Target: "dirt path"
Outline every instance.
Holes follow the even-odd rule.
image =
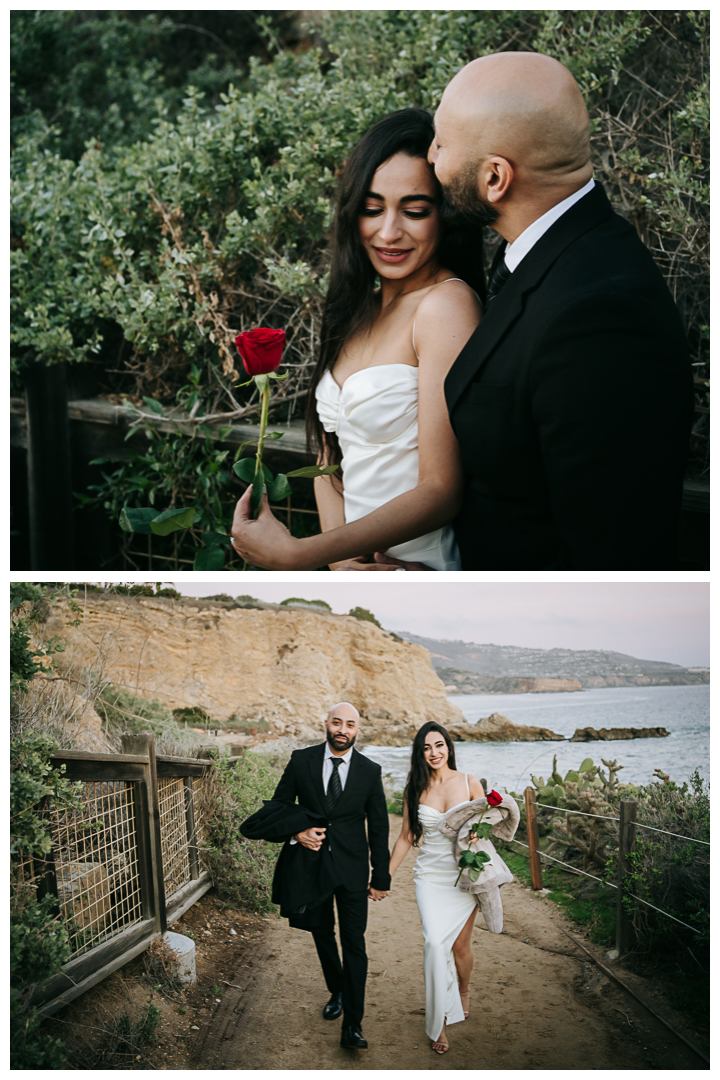
[[[513,882],[502,889],[505,918],[503,935],[490,935],[479,915],[473,939],[475,958],[470,1019],[447,1029],[452,1050],[442,1058],[431,1052],[424,1030],[424,997],[421,932],[412,883],[412,857],[408,855],[393,885],[391,897],[370,907],[367,941],[369,972],[363,1029],[370,1045],[367,1051],[344,1051],[340,1046],[340,1020],[329,1024],[320,1015],[327,996],[310,934],[289,928],[285,920],[273,920],[228,981],[232,983],[198,1040],[190,1068],[215,1069],[629,1069],[703,1069],[703,1063],[571,945],[561,926],[588,945],[553,903]],[[646,1000],[663,1012],[649,987],[641,987]],[[392,836],[398,832],[399,819],[392,824]]]

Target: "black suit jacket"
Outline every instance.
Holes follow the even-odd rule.
[[[390,889],[389,860],[389,821],[379,766],[354,749],[344,790],[332,814],[328,815],[322,777],[325,748],[324,744],[293,751],[273,798],[291,804],[297,799],[304,808],[327,818],[326,838],[339,881],[350,891],[366,890],[368,883],[368,853],[372,867],[371,885],[378,890]]]
[[[615,213],[599,184],[572,207],[536,243],[498,294],[447,376],[445,390],[451,422],[459,443],[466,484],[463,506],[454,524],[464,570],[521,569],[673,569],[676,563],[676,536],[693,403],[691,373],[683,327],[669,292],[651,256],[632,227]]]

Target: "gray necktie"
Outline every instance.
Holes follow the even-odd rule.
[[[326,797],[326,807],[329,813],[332,812],[342,793],[342,786],[340,781],[338,769],[342,763],[342,759],[334,756],[330,758],[333,767],[333,771],[329,779]]]
[[[512,272],[508,268],[503,254],[494,268],[489,281],[487,289],[487,303],[495,298],[503,286],[512,275]]]

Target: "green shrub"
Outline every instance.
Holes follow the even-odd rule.
[[[49,1038],[41,1029],[41,1019],[30,1002],[34,990],[62,968],[72,952],[67,929],[57,912],[57,899],[50,894],[38,899],[36,887],[26,881],[19,865],[29,857],[41,859],[52,851],[52,838],[41,810],[47,808],[80,806],[79,783],[71,784],[63,775],[65,769],[53,769],[49,759],[58,745],[46,735],[31,734],[11,740],[10,756],[11,884],[10,920],[10,1023],[11,1069],[63,1068],[66,1054],[60,1041]]]
[[[359,606],[352,609],[348,612],[348,615],[357,619],[371,622],[372,623],[382,629],[380,622],[377,619],[369,610]]]
[[[215,720],[200,706],[190,706],[188,707],[183,707],[172,710],[172,717],[179,724],[184,727],[200,727],[205,729],[219,726]]]
[[[270,900],[271,886],[275,863],[279,854],[279,845],[258,841],[249,841],[240,835],[240,825],[260,807],[263,800],[271,798],[281,773],[253,754],[245,752],[232,766],[221,760],[203,782],[201,804],[208,845],[204,854],[219,895],[233,906],[256,912],[274,911]]]
[[[296,605],[296,604],[322,608],[328,611],[332,611],[331,607],[325,600],[307,600],[303,598],[293,597],[281,601],[280,606],[285,606]]]

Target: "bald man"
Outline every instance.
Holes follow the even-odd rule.
[[[325,722],[326,740],[324,744],[294,751],[274,794],[274,799],[287,803],[299,802],[305,809],[322,815],[327,821],[327,827],[307,829],[292,839],[312,852],[327,844],[340,885],[323,903],[320,927],[312,932],[330,998],[323,1010],[323,1017],[331,1021],[343,1015],[341,1045],[350,1049],[366,1049],[368,1044],[362,1031],[367,964],[364,937],[367,920],[368,896],[375,901],[384,900],[390,888],[389,861],[389,822],[380,768],[353,747],[360,730],[360,715],[352,704],[343,701],[331,709]],[[337,908],[342,954],[341,962],[334,930],[334,904]],[[368,853],[373,868],[369,886]]]
[[[464,503],[454,524],[464,570],[524,570],[673,569],[676,564],[676,536],[693,403],[691,373],[683,329],[672,298],[650,254],[631,225],[615,214],[601,186],[593,181],[587,109],[574,78],[560,63],[544,55],[512,52],[481,57],[464,67],[447,87],[435,116],[436,136],[428,156],[444,189],[446,214],[451,218],[488,224],[504,239],[491,270],[485,316],[446,377],[445,392],[452,425],[459,443],[466,483]]]

